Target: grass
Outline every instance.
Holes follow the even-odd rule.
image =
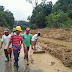
[[[49,29],[47,26],[45,29]]]

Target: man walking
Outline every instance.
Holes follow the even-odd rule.
[[[28,52],[30,47],[32,36],[29,32],[30,32],[30,29],[28,28],[26,28],[26,34],[25,32],[22,36],[24,40],[24,42],[26,46],[27,49],[24,48],[24,55],[25,53],[24,58],[25,59],[26,58],[28,62]]]
[[[8,46],[9,49],[9,46],[12,42],[12,47],[14,58],[14,63],[18,72],[19,72],[18,65],[18,63],[19,59],[18,59],[20,52],[22,42],[24,46],[24,48],[26,48],[25,44],[24,44],[22,35],[19,33],[22,31],[20,26],[18,26],[16,27],[16,31],[13,35],[12,33]]]
[[[11,61],[11,56],[12,52],[11,47],[12,49],[12,45],[10,45],[8,51],[7,50],[8,45],[11,35],[9,33],[9,29],[6,28],[4,31],[5,34],[2,36],[1,43],[1,47],[0,47],[1,49],[4,42],[4,52],[7,59],[5,62],[8,62],[9,60],[9,58],[8,53],[10,55],[10,59]]]

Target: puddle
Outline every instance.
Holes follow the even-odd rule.
[[[57,40],[46,38],[39,37],[40,40],[42,40],[54,43],[59,44],[70,47],[72,46],[72,43],[70,42],[68,42]]]
[[[42,70],[44,72],[72,72],[72,70],[69,68],[64,66],[61,61],[57,58],[56,58],[49,54],[32,54],[32,58],[34,59],[34,65],[38,68]]]

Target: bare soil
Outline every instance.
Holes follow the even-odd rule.
[[[4,33],[4,29],[6,28],[0,26],[0,39]],[[11,33],[10,29],[9,32],[10,33]]]
[[[57,58],[59,58],[66,67],[68,67],[72,68],[72,47],[67,46],[55,43],[48,41],[44,40],[40,40],[39,38],[38,42],[39,40],[39,44],[42,49],[46,51],[46,53],[48,53],[52,55]],[[34,35],[35,34],[39,32],[41,33],[41,37],[43,38],[47,38],[57,40],[68,42],[72,42],[72,28],[64,29],[48,28],[50,29],[41,29],[31,30],[30,33]]]
[[[69,47],[62,45],[50,42],[47,42],[43,40],[37,40],[39,41],[39,45],[42,49],[43,50],[47,51],[45,52],[48,53],[57,58],[60,59],[65,66],[68,67],[72,68],[72,47]]]
[[[67,67],[72,68],[72,47],[71,47],[64,45],[59,44],[52,42],[39,39],[38,42],[39,42],[39,46],[43,49],[41,50],[45,50],[47,54],[50,54],[55,57],[61,60],[63,64]],[[46,38],[57,40],[68,42],[72,42],[72,28],[64,29],[48,28],[50,29],[38,29],[32,30],[29,32],[33,35],[39,32],[41,33],[41,37],[44,38],[48,39]],[[0,28],[0,38],[3,34],[3,32],[5,28],[1,27]],[[24,32],[26,31],[22,31],[22,35]]]
[[[72,28],[65,29],[61,29],[51,28],[47,29],[43,28],[45,29],[39,29],[31,30],[30,32],[31,34],[35,34],[39,32],[41,33],[41,37],[54,39],[59,40],[70,42],[72,42]]]

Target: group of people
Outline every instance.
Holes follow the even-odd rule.
[[[11,34],[13,35],[9,34],[9,29],[6,28],[4,31],[5,34],[3,35],[1,41],[1,46],[0,47],[1,49],[4,42],[4,52],[7,59],[5,62],[9,62],[7,61],[11,60],[11,55],[13,51],[14,64],[16,67],[17,71],[19,71],[18,63],[19,59],[18,58],[20,53],[21,45],[22,44],[23,44],[24,52],[24,59],[27,59],[28,62],[28,54],[30,46],[31,44],[31,48],[34,50],[36,50],[36,44],[38,44],[37,41],[39,35],[40,37],[40,33],[33,35],[33,38],[32,35],[28,32],[30,32],[30,28],[26,28],[26,32],[22,35],[20,34],[21,32],[22,31],[20,26],[17,26],[15,29],[13,34]],[[10,55],[10,59],[9,57]],[[8,56],[8,54],[9,54],[9,55]]]

